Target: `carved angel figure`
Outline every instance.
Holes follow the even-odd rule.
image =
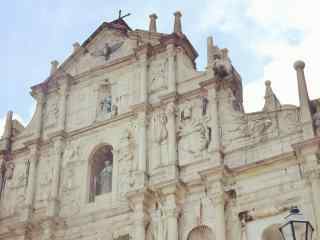
[[[122,46],[124,42],[118,42],[110,46],[109,43],[105,43],[104,48],[91,53],[91,56],[100,57],[104,57],[106,61],[109,60],[111,55],[115,52]]]

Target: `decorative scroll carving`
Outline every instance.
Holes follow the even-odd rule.
[[[51,95],[47,101],[45,110],[44,115],[44,122],[46,127],[50,127],[54,126],[59,118],[59,99],[58,95]]]

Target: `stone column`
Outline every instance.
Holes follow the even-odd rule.
[[[177,163],[177,148],[176,129],[176,107],[174,103],[175,102],[172,102],[168,103],[166,110],[168,121],[167,125],[168,127],[168,147],[169,161],[168,159],[169,164],[173,164],[176,165]]]
[[[36,189],[36,183],[37,167],[39,159],[39,153],[38,144],[36,143],[29,146],[30,151],[29,155],[29,159],[30,163],[29,168],[28,183],[26,193],[26,198],[25,215],[23,216],[24,220],[24,221],[28,221],[31,217],[31,216],[33,209],[34,198]]]
[[[209,184],[211,185],[209,191],[211,197],[213,201],[214,209],[215,221],[216,231],[215,229],[216,239],[222,240],[226,240],[226,233],[225,212],[225,195],[222,182],[218,180],[213,183]]]
[[[148,99],[148,88],[147,83],[148,79],[148,66],[147,53],[147,49],[146,52],[142,53],[140,56],[139,65],[140,63],[140,76],[141,80],[140,85],[140,102],[143,103],[147,103]]]
[[[177,91],[176,86],[176,55],[175,48],[174,44],[170,44],[167,46],[168,58],[168,91],[169,93],[173,93]]]
[[[43,113],[45,98],[44,90],[40,88],[41,89],[33,89],[32,94],[37,101],[37,106],[35,115],[37,116],[37,127],[36,132],[35,139],[28,142],[26,144],[30,150],[29,157],[30,164],[29,167],[28,183],[26,193],[25,212],[22,217],[24,221],[28,221],[31,217],[33,210],[33,206],[36,188],[37,168],[38,163],[40,155],[40,149],[39,142],[41,138],[42,131],[43,125]]]
[[[140,191],[134,192],[129,192],[127,196],[129,200],[133,207],[134,212],[133,213],[134,225],[132,234],[133,236],[133,240],[145,240],[146,236],[146,226],[149,220],[148,209],[152,200],[151,199],[151,193],[147,190],[145,189]]]
[[[138,140],[139,144],[138,155],[139,156],[138,169],[139,171],[146,172],[147,168],[147,129],[146,131],[147,125],[146,112],[144,111],[142,111],[138,113],[138,121],[139,133]]]
[[[311,184],[312,195],[314,214],[315,212],[316,224],[316,231],[319,237],[320,225],[320,209],[318,206],[320,202],[320,172],[316,171],[314,171],[310,173],[308,177]]]
[[[313,125],[310,107],[310,105],[308,93],[304,72],[305,64],[304,62],[299,60],[294,63],[294,67],[296,71],[297,75],[298,87],[299,96],[300,108],[300,118],[302,125],[304,138],[306,139],[310,138],[314,136]]]
[[[213,159],[213,160],[217,160],[219,164],[221,161],[220,149],[221,141],[221,132],[219,120],[218,97],[217,99],[217,87],[216,83],[211,83],[211,84],[206,86],[206,87],[208,91],[209,107],[211,109],[208,109],[211,117],[211,142],[209,147],[209,151],[215,153],[212,155]]]
[[[63,136],[56,136],[58,137],[54,137],[53,142],[54,152],[55,154],[54,158],[53,175],[52,179],[51,192],[48,207],[48,213],[47,211],[48,216],[52,217],[58,215],[59,197],[60,176],[61,174],[61,165],[64,146],[64,140]]]
[[[168,239],[173,240],[178,240],[179,234],[178,235],[179,230],[178,225],[178,212],[175,193],[172,193],[166,197],[167,210],[166,215],[167,213]]]
[[[59,93],[60,97],[59,108],[60,113],[59,118],[59,122],[58,126],[59,130],[64,130],[65,128],[66,121],[67,107],[67,103],[69,83],[69,79],[65,79],[60,86]]]

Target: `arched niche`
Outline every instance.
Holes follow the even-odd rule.
[[[96,196],[112,192],[112,187],[113,165],[114,161],[113,156],[113,147],[107,144],[98,147],[93,153],[90,158],[89,165],[89,202],[93,202]]]
[[[205,225],[201,225],[201,226],[196,227],[190,231],[190,233],[188,235],[187,240],[214,240],[215,238],[213,232],[209,227]]]
[[[261,240],[283,240],[281,233],[279,229],[281,225],[282,224],[272,224],[264,229],[262,233]]]

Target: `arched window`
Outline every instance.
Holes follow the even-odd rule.
[[[94,201],[95,196],[107,193],[112,191],[112,184],[113,162],[113,157],[112,148],[110,145],[106,145],[99,148],[94,154],[91,160],[90,168],[90,190],[89,201]]]
[[[205,240],[214,240],[214,235],[212,231],[209,227],[203,225],[195,228],[189,233],[187,240],[200,240],[198,239]]]
[[[281,231],[280,233],[279,227],[282,225],[280,224],[273,224],[266,228],[265,228],[262,234],[262,240],[282,240]]]

